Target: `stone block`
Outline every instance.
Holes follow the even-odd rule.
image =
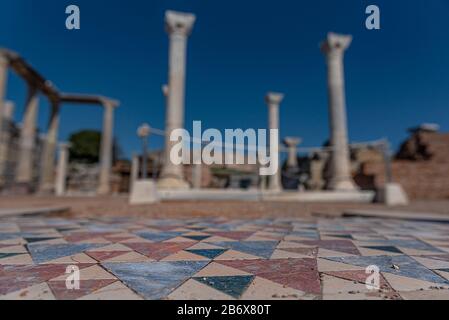
[[[139,180],[134,183],[130,197],[130,205],[136,205],[151,204],[159,201],[159,198],[155,182],[152,180]]]
[[[378,201],[385,204],[389,206],[396,206],[407,205],[409,204],[409,200],[407,195],[400,184],[394,183],[387,183],[385,187],[379,190],[378,195]]]

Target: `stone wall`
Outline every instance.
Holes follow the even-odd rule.
[[[412,199],[449,199],[449,133],[444,133],[421,131],[419,130],[412,133],[411,137],[404,142],[392,164],[392,173],[394,182],[400,183]],[[381,162],[366,162],[364,170],[365,175],[374,177],[376,186],[380,187],[385,183],[384,164]]]

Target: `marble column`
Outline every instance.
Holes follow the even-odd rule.
[[[166,133],[165,142],[165,151],[163,165],[161,175],[158,183],[158,187],[164,189],[187,189],[189,186],[183,176],[183,166],[172,163],[170,156],[170,151],[177,142],[170,141],[170,135],[173,130],[185,127],[184,126],[185,88],[186,68],[187,39],[191,32],[196,18],[191,14],[169,11],[167,11],[165,19],[166,25],[166,29],[169,35],[170,48],[169,49],[169,76],[168,91],[166,111],[166,124],[165,129]]]
[[[327,76],[329,100],[330,128],[331,135],[330,140],[333,149],[331,159],[331,178],[328,185],[328,189],[342,191],[351,191],[357,189],[351,175],[350,158],[348,139],[344,75],[344,54],[346,50],[350,45],[352,41],[352,37],[347,35],[341,35],[329,33],[326,40],[321,44],[321,49],[326,58],[328,72]]]
[[[192,164],[192,184],[194,189],[201,189],[202,185],[202,164]]]
[[[4,107],[6,95],[7,82],[8,72],[9,63],[6,57],[0,51],[0,131],[1,133],[3,129],[4,117]]]
[[[288,152],[287,167],[292,168],[297,168],[298,166],[298,159],[297,154],[298,156],[297,148],[299,144],[303,141],[299,138],[293,137],[286,137],[284,140],[284,144],[287,146]]]
[[[38,106],[39,99],[38,94],[38,89],[30,87],[29,90],[25,109],[25,113],[23,118],[20,136],[20,141],[18,162],[16,170],[16,176],[15,180],[17,187],[26,192],[31,192],[34,171],[33,168],[35,154],[36,128],[37,124]]]
[[[57,145],[60,114],[60,105],[58,101],[53,101],[51,104],[51,111],[49,123],[44,145],[43,150],[41,164],[41,177],[40,181],[39,192],[45,194],[54,192],[55,181],[54,183],[55,173],[56,145]]]
[[[139,179],[139,157],[137,154],[133,154],[131,163],[130,182],[130,186],[129,188],[131,193],[135,182]]]
[[[67,173],[69,157],[69,149],[70,145],[67,143],[60,143],[59,146],[59,153],[57,169],[56,177],[55,182],[55,192],[57,196],[62,196],[66,194],[66,187]]]
[[[104,110],[103,126],[100,153],[100,167],[99,184],[97,192],[100,195],[106,195],[111,192],[110,179],[111,172],[112,168],[113,154],[113,136],[114,114],[114,110],[117,106],[117,103],[113,101],[105,98],[102,102]]]
[[[5,184],[6,180],[5,174],[7,169],[9,159],[8,154],[9,156],[9,149],[10,145],[11,133],[9,125],[13,119],[14,107],[14,103],[8,101],[3,104],[3,118],[4,124],[2,128],[4,132],[0,131],[0,188]]]
[[[284,94],[271,92],[266,95],[266,102],[268,106],[269,112],[269,120],[268,118],[269,125],[269,129],[279,129],[279,107],[284,98]],[[276,174],[268,177],[268,191],[276,191],[278,192],[282,190],[281,177],[281,170],[280,165]],[[279,146],[279,141],[271,141],[270,137],[270,145],[276,142]],[[272,157],[279,157],[279,153],[276,155],[269,155]]]

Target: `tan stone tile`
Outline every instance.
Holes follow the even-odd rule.
[[[349,256],[353,256],[355,255],[343,252],[330,250],[322,248],[319,248],[318,251],[318,257],[338,257]]]
[[[117,263],[134,262],[134,263],[141,262],[147,262],[156,261],[153,259],[151,259],[145,256],[134,251],[130,252],[128,252],[123,254],[116,257],[111,258],[104,261],[102,262],[113,262]]]
[[[437,284],[431,282],[410,278],[392,274],[388,273],[382,273],[393,289],[397,291],[417,291],[421,289],[427,290],[433,287],[437,286],[439,287],[443,285]],[[449,287],[448,284],[442,287]]]
[[[317,259],[318,267],[318,272],[337,271],[358,270],[365,270],[365,268],[342,263],[319,258]]]
[[[366,285],[352,281],[331,276],[326,274],[322,274],[321,279],[323,290],[323,295],[332,295],[344,293],[361,293],[372,292],[366,286]]]
[[[370,249],[366,248],[358,247],[358,249],[360,252],[362,256],[387,256],[402,255],[402,253],[397,253],[389,252],[381,250]]]
[[[408,300],[449,300],[449,290],[422,290],[418,291],[399,292],[403,299]]]
[[[160,261],[207,261],[211,259],[185,251],[180,251],[165,258]]]
[[[311,295],[307,295],[303,292],[292,288],[286,287],[282,285],[260,277],[256,277],[251,284],[241,297],[241,300],[292,300],[313,299],[317,297]]]
[[[27,244],[27,241],[25,239],[21,238],[14,238],[16,239],[11,239],[0,241],[0,245],[23,245]]]
[[[42,263],[45,264],[69,264],[88,263],[97,263],[97,261],[93,259],[84,253],[80,253],[75,255],[56,259]]]
[[[292,248],[313,248],[314,246],[305,245],[297,242],[286,241],[282,241],[278,244],[277,248],[279,249]]]
[[[168,298],[170,300],[236,300],[230,296],[215,289],[211,287],[192,279],[189,280],[169,295]]]
[[[42,283],[27,288],[22,290],[17,291],[3,296],[0,296],[0,300],[56,300],[51,290],[46,283]]]
[[[251,274],[241,270],[226,266],[223,265],[215,262],[211,262],[211,263],[197,273],[194,277],[202,277],[223,276],[228,276],[245,275],[249,275]]]
[[[79,300],[143,300],[143,298],[139,296],[119,281],[117,281],[90,294],[78,299]]]
[[[303,258],[309,258],[311,257],[303,254],[285,251],[277,249],[272,253],[271,259],[284,259]]]
[[[97,265],[94,265],[80,270],[80,280],[95,280],[112,279],[116,279],[116,277],[111,274],[101,267]],[[68,275],[64,274],[64,275],[59,276],[50,280],[51,281],[66,281]]]
[[[238,251],[230,250],[226,251],[226,252],[219,256],[214,259],[215,260],[219,261],[220,260],[250,260],[261,259],[260,257],[249,254],[243,253]]]
[[[33,262],[32,257],[28,254],[19,254],[21,255],[13,256],[8,258],[0,259],[0,265],[29,265],[33,264]]]
[[[0,248],[0,253],[28,253],[28,252],[25,247],[26,246],[20,245],[12,245],[14,246],[3,247],[5,248]]]

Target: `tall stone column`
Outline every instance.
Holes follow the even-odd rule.
[[[166,121],[165,132],[166,130],[164,160],[161,175],[158,183],[158,187],[164,189],[185,189],[189,187],[183,176],[183,166],[172,163],[170,156],[170,151],[177,142],[170,141],[170,135],[173,130],[184,127],[185,84],[186,70],[187,39],[191,32],[196,19],[194,15],[180,12],[167,11],[165,19],[166,23],[166,28],[169,35],[170,46],[169,51],[169,77],[167,102],[166,111]]]
[[[60,107],[59,102],[53,100],[52,107],[48,128],[43,149],[41,164],[42,171],[41,172],[41,177],[39,189],[39,192],[44,194],[53,192],[55,184],[54,180],[55,176],[55,172],[56,147],[58,138],[58,134],[60,114]]]
[[[329,33],[326,40],[322,44],[321,48],[326,58],[328,73],[328,86],[331,140],[331,145],[333,149],[331,160],[331,177],[328,188],[332,190],[351,191],[357,189],[351,176],[350,161],[350,156],[348,142],[348,135],[345,94],[344,73],[344,65],[343,63],[345,50],[349,47],[352,41],[352,36]]]
[[[26,104],[25,113],[23,118],[20,136],[20,146],[18,162],[16,170],[16,178],[15,180],[17,188],[24,192],[31,192],[33,177],[33,164],[36,136],[36,130],[38,110],[38,92],[36,88],[29,87],[29,90]]]
[[[286,137],[284,140],[284,144],[287,146],[288,152],[287,167],[292,168],[297,168],[298,166],[298,162],[297,153],[298,155],[297,149],[298,145],[303,141],[299,138],[291,137]]]
[[[55,192],[57,196],[62,196],[66,194],[66,185],[67,173],[69,157],[69,149],[70,145],[67,143],[60,143],[59,146],[59,153],[57,169],[56,177],[55,182]]]
[[[201,189],[202,185],[202,171],[203,167],[202,164],[194,164],[196,163],[192,164],[192,184],[194,189]]]
[[[7,81],[9,63],[6,57],[0,51],[0,134],[3,130],[4,118],[4,107],[6,95]]]
[[[130,182],[130,186],[129,188],[131,193],[135,182],[139,179],[139,157],[137,154],[133,154],[131,163]]]
[[[279,129],[279,107],[284,98],[284,94],[271,92],[266,95],[266,102],[268,106],[269,112],[269,129]],[[282,190],[281,181],[281,168],[279,167],[276,174],[272,176],[268,177],[268,191],[276,191],[278,192]],[[279,146],[279,141],[272,141],[270,136],[270,145],[276,142]],[[276,155],[269,155],[272,157],[279,157],[279,153]],[[280,163],[280,161],[277,162]]]
[[[4,103],[3,110],[3,119],[4,123],[3,127],[3,131],[0,131],[0,188],[3,187],[6,181],[6,172],[9,159],[8,154],[9,156],[9,149],[10,145],[11,133],[9,125],[13,118],[14,108],[14,103],[8,101]]]
[[[113,136],[114,114],[114,110],[117,106],[117,103],[111,100],[105,99],[104,98],[103,102],[104,111],[103,126],[101,143],[100,152],[100,167],[99,184],[97,192],[100,195],[106,195],[111,192],[110,179],[111,172],[112,168],[113,148]]]

